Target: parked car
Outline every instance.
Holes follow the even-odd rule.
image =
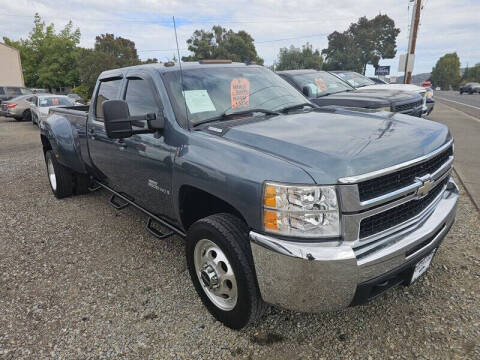
[[[58,199],[103,188],[111,193],[110,204],[119,211],[129,205],[148,215],[147,230],[161,240],[176,234],[186,239],[186,262],[194,286],[204,304],[214,317],[231,328],[238,329],[259,318],[267,303],[299,311],[315,312],[342,308],[367,302],[391,287],[414,283],[428,268],[440,244],[454,222],[458,190],[451,176],[453,157],[453,140],[447,127],[438,123],[405,115],[380,112],[370,114],[339,108],[318,108],[280,77],[264,67],[217,60],[183,63],[183,73],[177,64],[143,65],[100,73],[90,107],[54,108],[40,127],[48,178],[53,193]]]
[[[379,84],[388,84],[387,82],[379,78],[375,77],[370,77],[368,78],[374,82],[374,83]]]
[[[422,116],[426,116],[428,110],[426,104],[426,92],[425,88],[416,85],[408,84],[377,84],[367,77],[358,73],[351,71],[332,71],[332,73],[346,81],[352,86],[356,88],[372,89],[383,90],[390,90],[409,91],[418,93],[422,97],[423,101]]]
[[[290,70],[276,72],[314,103],[320,106],[334,105],[355,108],[376,109],[386,111],[399,112],[410,115],[417,116],[422,116],[422,99],[418,94],[409,92],[377,90],[361,89],[355,89],[346,82],[331,74],[325,71],[307,70]]]
[[[435,102],[433,94],[433,90],[430,88],[426,88],[426,104],[428,109],[427,114],[428,115],[432,112],[434,108]]]
[[[84,99],[83,101],[82,97],[75,93],[71,93],[71,94],[66,95],[75,102],[82,105],[84,104]]]
[[[63,95],[38,94],[34,96],[34,99],[30,106],[32,123],[38,125],[45,119],[47,118],[50,109],[57,107],[74,106],[74,101],[68,97]]]
[[[464,93],[472,94],[476,93],[480,93],[480,83],[472,82],[468,83],[466,83],[466,84],[460,87],[459,91],[460,95]]]
[[[22,95],[32,94],[32,92],[28,89],[23,87],[11,86],[0,86],[0,104],[4,101],[9,100],[15,97]]]
[[[33,93],[28,95],[21,95],[7,101],[3,101],[0,107],[0,116],[11,117],[18,121],[31,121],[31,113],[30,108],[34,99]]]
[[[31,91],[36,94],[38,93],[39,94],[48,94],[51,92],[47,89],[43,88],[30,88]]]

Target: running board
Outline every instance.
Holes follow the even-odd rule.
[[[94,192],[99,190],[102,189],[102,186],[101,186],[97,184],[96,185],[88,187],[88,189],[90,192]]]
[[[146,230],[159,239],[164,239],[169,237],[175,234],[175,232],[173,231],[169,231],[171,232],[164,233],[155,228],[154,228],[153,224],[155,220],[151,217],[149,217],[149,218],[146,225]]]
[[[121,210],[127,207],[129,204],[128,202],[120,203],[114,200],[118,197],[117,196],[116,194],[112,194],[109,201],[111,206],[112,206],[117,210]]]

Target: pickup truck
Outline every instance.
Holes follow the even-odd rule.
[[[422,113],[422,100],[421,96],[413,92],[406,92],[395,90],[356,89],[340,78],[325,71],[319,71],[311,69],[303,70],[290,70],[276,72],[299,91],[303,93],[310,101],[320,106],[334,105],[353,108],[376,109],[380,111],[397,112],[404,114],[421,117]]]
[[[90,107],[53,108],[39,127],[51,189],[57,198],[103,189],[111,193],[110,204],[119,210],[130,205],[147,214],[147,230],[160,239],[175,235],[186,239],[186,260],[193,284],[201,300],[214,317],[232,329],[239,329],[260,318],[268,304],[298,311],[316,312],[343,308],[368,302],[393,286],[411,284],[425,272],[455,218],[458,189],[451,175],[453,159],[453,141],[447,126],[406,115],[381,112],[367,113],[332,107],[318,108],[278,75],[261,66],[216,60],[190,63],[142,65],[103,72],[97,82]]]

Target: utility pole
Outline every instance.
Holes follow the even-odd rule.
[[[414,11],[412,15],[412,20],[410,32],[409,43],[406,59],[405,68],[404,83],[407,84],[411,83],[412,72],[408,70],[409,59],[410,55],[414,55],[415,51],[418,29],[420,18],[420,14],[422,5],[421,4],[422,0],[415,0]]]

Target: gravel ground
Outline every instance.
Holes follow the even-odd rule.
[[[136,210],[128,208],[119,213],[108,205],[108,193],[99,192],[58,201],[51,194],[45,172],[38,131],[31,123],[19,123],[0,117],[0,359],[82,359],[245,358],[274,359],[426,358],[431,359],[454,358],[480,359],[480,217],[462,188],[456,223],[440,249],[428,274],[409,288],[396,288],[368,305],[335,312],[316,314],[303,314],[271,308],[261,322],[242,331],[232,331],[213,319],[201,304],[190,281],[184,258],[184,241],[177,237],[159,241],[144,230],[145,216]]]

